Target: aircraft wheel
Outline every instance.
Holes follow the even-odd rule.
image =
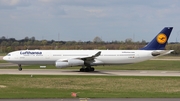
[[[80,68],[80,72],[90,72],[96,70],[92,67],[87,68],[89,67],[87,67],[85,68]]]
[[[89,72],[91,70],[89,68],[85,68],[85,72]]]
[[[89,69],[92,71],[94,71],[96,69],[92,67],[92,68]]]
[[[19,71],[23,71],[22,70],[21,64],[18,64],[19,68],[18,69]]]
[[[80,68],[80,72],[84,72],[85,70],[85,68]]]
[[[20,68],[18,68],[19,71],[23,71],[22,70],[21,66]]]

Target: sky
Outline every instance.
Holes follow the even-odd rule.
[[[26,37],[34,37],[38,40],[42,40],[44,39],[48,40],[73,41],[92,41],[96,36],[100,37],[104,41],[124,41],[130,38],[134,41],[140,41],[145,40],[148,42],[152,40],[164,27],[174,27],[172,34],[169,39],[169,42],[180,42],[180,0],[0,0],[0,37],[4,36],[8,38],[24,39]]]

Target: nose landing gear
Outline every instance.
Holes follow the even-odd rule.
[[[18,64],[18,68],[19,66],[18,70],[21,71],[22,71],[22,69],[21,64]]]

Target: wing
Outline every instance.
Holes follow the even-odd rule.
[[[101,55],[101,51],[98,51],[98,52],[92,55],[85,57],[79,57],[75,59],[80,59],[86,61],[92,61],[97,57]]]
[[[57,68],[61,68],[71,66],[86,65],[90,66],[91,65],[98,64],[96,63],[102,64],[102,62],[95,59],[96,57],[100,56],[101,52],[101,51],[98,52],[92,55],[84,57],[80,57],[68,59],[61,59],[57,60],[55,64]]]

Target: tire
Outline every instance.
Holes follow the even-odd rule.
[[[85,72],[89,72],[91,70],[89,68],[85,68]]]
[[[91,70],[92,71],[96,70],[92,67]]]
[[[22,68],[18,68],[19,71],[22,71]]]
[[[80,68],[80,72],[84,72],[85,70],[85,68]]]

